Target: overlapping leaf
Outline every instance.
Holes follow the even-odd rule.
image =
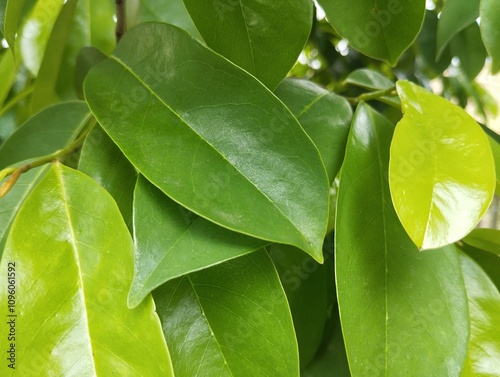
[[[297,346],[291,317],[286,298],[273,265],[265,249],[180,278],[167,283],[153,293],[158,312],[162,321],[165,337],[169,346],[176,377],[206,376],[235,377],[261,377],[276,376],[299,377],[299,368]]]
[[[12,52],[9,48],[0,56],[0,76],[2,79],[0,82],[0,110],[4,103],[4,102],[8,95],[16,76],[16,66],[14,58]]]
[[[438,250],[420,253],[404,231],[392,206],[388,184],[388,170],[390,142],[394,126],[365,104],[361,104],[355,113],[341,175],[337,206],[336,241],[335,258],[338,301],[351,374],[355,376],[389,376],[414,375],[416,370],[422,376],[442,376],[459,374],[466,356],[469,326],[466,296],[456,249],[452,246]]]
[[[285,79],[274,92],[292,112],[318,148],[326,168],[331,184],[339,171],[342,164],[350,124],[352,117],[352,109],[346,99],[305,80]]]
[[[129,159],[144,176],[173,199],[194,212],[216,223],[233,230],[267,240],[294,245],[308,252],[318,260],[322,259],[321,247],[328,220],[328,179],[318,151],[289,110],[255,78],[220,56],[207,49],[183,31],[171,25],[150,23],[141,25],[129,31],[122,40],[112,58],[96,67],[89,74],[85,83],[85,92],[88,103],[102,126]]]
[[[500,70],[500,31],[498,27],[500,23],[500,3],[496,0],[481,0],[480,5],[480,15],[481,21],[480,25],[481,33],[486,49],[493,60],[492,63],[492,72],[495,73]]]
[[[425,2],[420,0],[394,1],[352,0],[318,0],[323,8],[330,23],[341,36],[347,39],[352,47],[364,54],[375,59],[384,60],[394,67],[402,54],[413,42],[419,33],[425,14]]]
[[[191,16],[207,45],[239,66],[251,73],[271,89],[275,88],[293,66],[309,36],[313,18],[313,3],[309,0],[277,0],[265,2],[260,0],[183,0]]]
[[[406,81],[401,81],[396,84],[403,106],[404,117],[397,125],[391,147],[390,176],[390,186],[392,199],[399,218],[409,236],[420,249],[436,248],[456,241],[462,238],[473,229],[487,209],[493,197],[495,186],[494,162],[487,137],[477,123],[465,111],[441,97],[433,94],[416,85]]]
[[[370,69],[366,69],[362,68],[354,71],[346,78],[345,83],[357,86],[365,89],[372,90],[384,90],[392,88],[395,84],[384,75],[376,71]],[[398,97],[392,96],[382,96],[376,99],[380,101],[397,107],[400,106],[400,101]]]
[[[221,263],[259,249],[267,244],[268,242],[230,231],[204,219],[192,213],[169,198],[140,175],[135,188],[134,200],[135,275],[129,294],[129,303],[133,308],[140,303],[148,293],[162,284],[174,278]]]
[[[133,274],[133,246],[131,238],[115,204],[110,195],[94,181],[82,174],[56,163],[26,200],[12,226],[0,266],[1,275],[6,276],[9,263],[15,263],[17,303],[12,313],[16,315],[16,355],[18,362],[15,370],[6,369],[5,376],[40,375],[40,370],[46,375],[109,376],[114,374],[124,376],[172,376],[170,359],[151,297],[133,311],[127,308],[126,297]],[[1,279],[0,305],[7,309],[7,279]],[[1,337],[1,349],[9,350],[7,337]]]
[[[23,9],[28,0],[7,0],[5,7],[4,20],[4,25],[2,30],[3,34],[9,45],[14,52],[15,46],[15,42],[18,32],[19,23],[22,15]]]
[[[469,80],[473,80],[481,71],[485,63],[485,61],[488,55],[482,41],[479,26],[475,21],[474,23],[457,34],[450,44],[450,48],[453,55],[459,58],[461,67]]]
[[[496,229],[476,228],[462,240],[466,243],[477,248],[487,251],[500,256],[500,230]]]

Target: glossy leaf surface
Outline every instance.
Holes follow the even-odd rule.
[[[176,377],[202,376],[239,377],[299,376],[297,346],[291,316],[278,276],[269,257],[265,251],[258,251],[199,272],[185,276],[167,283],[154,292],[154,297],[169,347]]]
[[[129,295],[129,305],[134,306],[139,304],[149,292],[166,282],[174,278],[221,263],[259,249],[269,242],[250,237],[225,229],[194,214],[169,198],[140,175],[135,188],[134,200],[135,275]]]
[[[493,197],[495,186],[494,162],[487,137],[477,123],[465,111],[441,97],[433,94],[416,85],[406,81],[399,81],[397,85],[398,93],[402,101],[404,116],[397,126],[391,146],[390,177],[391,196],[398,216],[408,234],[419,249],[436,248],[459,240],[473,229],[487,209]]]
[[[194,22],[208,46],[258,78],[263,83],[271,89],[275,88],[293,66],[306,42],[310,34],[313,16],[313,3],[309,0],[277,0],[266,2],[259,0],[183,0]]]
[[[13,221],[22,204],[31,191],[36,185],[40,179],[44,176],[47,171],[47,167],[39,167],[22,174],[16,183],[6,196],[0,199],[0,257],[1,257],[9,231]]]
[[[133,193],[137,176],[137,172],[119,149],[104,131],[97,125],[88,135],[82,148],[78,168],[81,171],[92,178],[103,187],[111,194],[118,206],[125,222],[132,232]]]
[[[453,39],[453,37],[470,25],[476,22],[476,20],[479,16],[479,8],[480,0],[446,0],[443,5],[438,24],[437,33],[437,52],[439,57],[448,43]]]
[[[16,263],[16,289],[18,299],[15,307],[17,344],[16,353],[18,361],[15,371],[3,375],[44,375],[107,376],[115,374],[123,376],[172,376],[168,352],[151,296],[139,307],[133,310],[127,309],[126,298],[129,284],[133,276],[133,247],[131,238],[111,196],[91,179],[80,173],[56,163],[26,200],[12,226],[0,266],[1,273],[6,276],[8,263]],[[7,308],[7,278],[1,284],[0,305]],[[2,337],[2,349],[7,349],[7,337]]]
[[[417,369],[419,375],[454,376],[459,374],[466,356],[469,327],[466,296],[456,250],[451,246],[438,250],[420,253],[404,231],[392,206],[388,184],[388,169],[390,142],[394,126],[368,106],[360,103],[354,117],[340,180],[337,209],[335,262],[338,302],[350,368],[353,376],[392,376],[413,375]]]
[[[323,8],[330,23],[341,36],[349,41],[349,45],[369,57],[385,61],[394,66],[402,54],[414,41],[421,27],[425,13],[425,2],[420,0],[408,0],[404,1],[392,0],[375,1],[371,0],[359,0],[355,1],[347,0],[319,0],[319,3]]]
[[[480,26],[482,38],[487,51],[492,58],[492,72],[495,73],[500,70],[500,30],[498,26],[500,23],[500,3],[496,0],[481,0],[480,7],[480,14],[481,22]]]
[[[16,163],[29,159],[46,155],[56,151],[64,147],[76,137],[81,129],[90,118],[91,114],[87,106],[84,102],[68,102],[52,106],[44,110],[31,118],[18,129],[0,148],[0,169]]]
[[[305,80],[285,79],[274,92],[293,113],[304,129],[318,148],[326,168],[331,184],[339,171],[342,164],[350,124],[352,117],[352,109],[346,99]]]
[[[466,243],[477,248],[494,253],[492,254],[500,255],[500,230],[495,229],[477,228],[468,234],[463,240]]]
[[[467,292],[471,325],[469,346],[467,358],[460,377],[493,377],[497,376],[500,369],[500,295],[498,290],[487,275],[474,261],[462,253],[460,257],[463,276]]]
[[[328,179],[318,151],[289,110],[257,80],[225,59],[207,49],[182,30],[170,25],[151,23],[135,27],[125,35],[111,59],[95,67],[89,74],[85,82],[85,92],[88,103],[102,126],[128,158],[143,175],[173,199],[192,211],[216,223],[233,230],[267,240],[294,245],[308,252],[318,260],[322,258],[321,247],[328,220]]]

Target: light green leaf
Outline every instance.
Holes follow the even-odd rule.
[[[83,127],[90,119],[91,115],[87,106],[84,102],[68,102],[49,107],[31,118],[18,129],[0,148],[0,169],[26,160],[46,155],[61,149],[67,145],[76,137]]]
[[[450,47],[452,54],[460,59],[460,66],[467,76],[469,80],[473,80],[482,70],[488,55],[482,41],[479,26],[479,25],[475,22],[456,35],[450,43]]]
[[[328,179],[318,151],[292,114],[277,98],[252,76],[203,46],[181,29],[165,24],[147,23],[132,29],[124,36],[112,58],[92,69],[85,82],[85,95],[91,109],[105,130],[133,164],[145,177],[178,203],[207,219],[232,230],[270,241],[294,245],[308,252],[319,262],[322,258],[321,248],[328,220]]]
[[[461,244],[460,249],[472,258],[473,258],[475,262],[479,264],[483,270],[487,273],[498,289],[500,289],[500,255],[486,251],[470,246],[467,244]]]
[[[18,211],[25,199],[31,191],[37,184],[41,178],[45,175],[48,169],[47,167],[39,167],[22,174],[19,178],[16,183],[6,196],[0,199],[0,257],[1,257],[11,225]],[[1,180],[0,185],[4,182]]]
[[[488,251],[496,255],[500,255],[500,230],[494,229],[477,228],[468,234],[463,240],[466,243],[482,250]]]
[[[129,294],[129,305],[133,307],[139,304],[149,292],[171,279],[221,263],[259,249],[269,243],[227,230],[198,216],[171,200],[140,175],[134,193],[134,229],[135,251],[135,275]]]
[[[419,249],[435,248],[452,243],[462,238],[472,230],[486,211],[494,195],[495,181],[494,162],[487,137],[477,123],[462,109],[441,97],[435,95],[416,85],[406,81],[399,81],[396,86],[403,105],[404,118],[397,125],[391,147],[390,176],[390,186],[392,199],[399,218],[408,234]]]
[[[476,20],[479,16],[479,8],[480,0],[445,0],[442,9],[438,23],[437,34],[437,57],[439,58],[447,45],[456,35],[467,27],[476,22]]]
[[[497,377],[500,370],[500,315],[500,295],[498,290],[487,275],[474,261],[464,254],[460,254],[460,258],[463,276],[467,292],[471,325],[469,347],[467,357],[460,377]]]
[[[38,0],[24,21],[17,37],[18,51],[24,64],[33,75],[37,77],[45,53],[48,42],[54,26],[65,1],[63,0]]]
[[[82,47],[89,44],[106,54],[110,54],[114,50],[116,42],[115,37],[115,22],[113,17],[115,16],[115,2],[109,1],[79,0],[79,6],[75,21],[75,28],[78,24],[82,28],[81,32],[87,34],[87,38],[91,39],[89,43],[82,45]]]
[[[277,271],[286,294],[292,315],[299,348],[300,365],[305,366],[312,360],[321,342],[328,312],[327,281],[326,266],[318,264],[311,256],[305,254],[299,249],[289,246],[274,244],[268,247],[269,252]]]
[[[191,274],[167,283],[153,293],[171,354],[175,375],[179,377],[203,376],[232,377],[265,377],[274,376],[299,377],[299,368],[297,346],[290,313],[285,296],[275,269],[267,253],[263,250],[255,252],[199,272]]]
[[[500,30],[498,26],[500,23],[500,2],[496,0],[481,0],[480,7],[480,14],[481,22],[480,26],[482,38],[487,51],[493,60],[492,65],[492,72],[495,73],[500,70]]]
[[[339,171],[343,160],[352,114],[352,109],[346,99],[305,80],[285,79],[274,92],[293,113],[303,128],[318,148],[326,168],[331,184]]]
[[[168,352],[151,296],[139,307],[133,310],[127,309],[126,298],[129,285],[133,277],[133,247],[132,240],[113,200],[106,191],[85,175],[56,163],[26,200],[12,226],[0,266],[1,275],[7,276],[7,269],[15,263],[16,285],[16,305],[12,313],[16,322],[16,370],[6,370],[5,376],[23,376],[40,375],[40,370],[46,375],[81,376],[171,376],[172,371]],[[7,278],[0,281],[0,306],[7,308]],[[0,342],[2,350],[10,350],[6,335]]]
[[[405,50],[413,43],[419,32],[425,16],[425,1],[419,0],[408,0],[404,1],[396,0],[375,1],[371,0],[319,0],[319,3],[323,8],[330,23],[341,36],[349,41],[351,47],[370,57],[388,62],[391,66],[395,66],[398,60]]]
[[[5,12],[7,4],[7,0],[0,0],[0,35],[3,37],[4,28],[5,24],[4,22],[5,18]]]
[[[17,69],[12,51],[8,48],[0,57],[0,77],[2,78],[0,82],[0,110],[11,89],[13,84],[16,77],[16,73]]]
[[[100,126],[96,126],[89,134],[86,138],[82,148],[79,162],[78,169],[92,178],[103,187],[111,194],[118,206],[128,228],[132,231],[133,192],[137,178],[137,173],[135,169]]]
[[[453,246],[431,251],[419,253],[399,222],[391,202],[388,181],[389,149],[394,126],[384,118],[365,104],[360,104],[354,116],[345,159],[341,174],[337,205],[336,242],[335,256],[337,293],[343,332],[352,376],[413,376],[417,370],[419,376],[458,376],[466,356],[469,326],[466,296],[457,253]]]
[[[491,131],[490,133],[487,133],[489,142],[490,144],[491,150],[493,154],[495,166],[496,182],[497,182],[496,187],[496,192],[499,197],[500,195],[500,135],[495,134]]]
[[[395,86],[394,82],[390,80],[385,76],[377,71],[362,68],[354,71],[346,78],[345,83],[357,86],[366,89],[373,91],[390,89]],[[381,96],[376,100],[398,107],[400,106],[400,101],[398,97],[392,96]]]
[[[15,51],[16,39],[18,31],[19,24],[23,11],[24,7],[28,0],[7,0],[5,11],[4,20],[4,27],[2,30],[4,36],[13,52]]]
[[[167,2],[163,0],[141,0],[141,21],[144,22],[159,21],[171,24],[180,27],[198,39],[203,40],[192,20],[184,4],[183,0],[171,0]]]
[[[52,104],[58,102],[58,97],[56,93],[56,87],[63,61],[65,47],[70,35],[71,27],[78,1],[79,0],[68,0],[64,5],[55,23],[47,43],[36,81],[34,85],[34,91],[31,98],[31,112],[35,113]]]
[[[199,31],[209,47],[224,56],[256,77],[263,83],[272,90],[280,83],[294,65],[308,38],[311,31],[313,16],[313,2],[309,0],[275,0],[271,1],[253,0],[184,0],[184,3]]]

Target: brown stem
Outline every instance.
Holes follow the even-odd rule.
[[[115,33],[116,39],[117,44],[125,33],[127,29],[126,12],[126,0],[115,0],[116,8],[116,19],[117,17]]]

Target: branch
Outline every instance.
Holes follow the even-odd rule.
[[[379,99],[381,97],[389,95],[396,95],[395,88],[396,87],[392,87],[387,89],[374,92],[360,94],[358,97],[350,97],[346,99],[352,104],[357,104],[362,101],[366,101]]]
[[[125,33],[127,29],[126,10],[126,0],[115,0],[116,8],[116,19],[117,17],[115,33],[116,39],[117,44]]]

